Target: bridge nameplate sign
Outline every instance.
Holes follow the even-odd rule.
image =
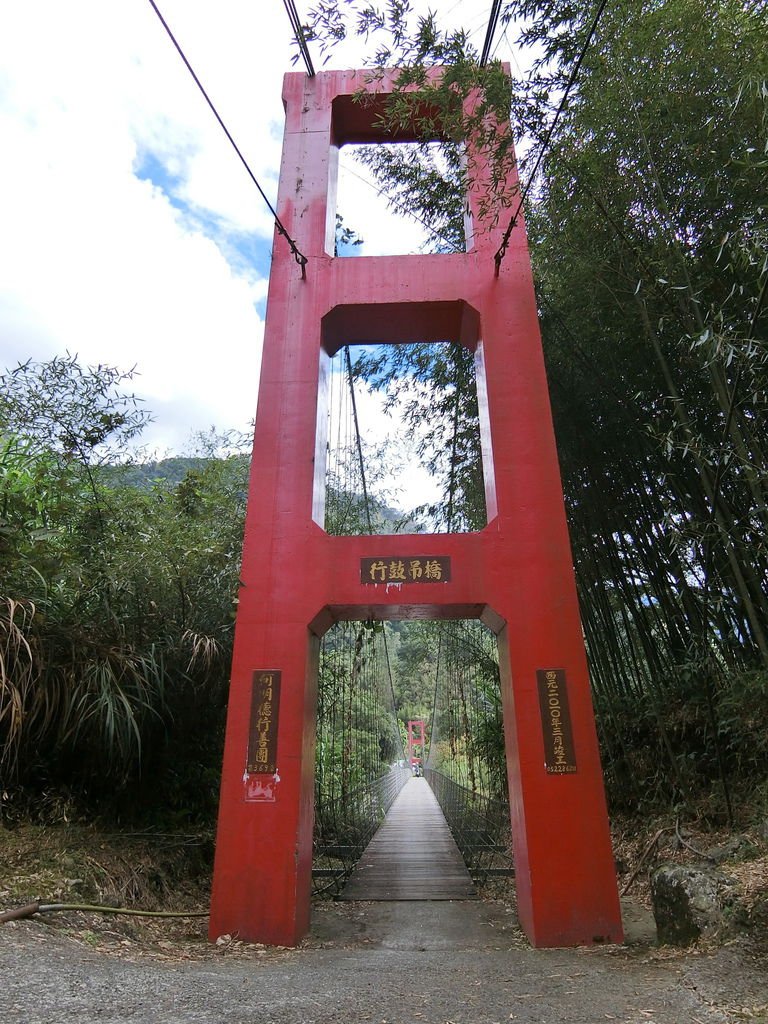
[[[451,558],[447,556],[386,556],[388,557],[361,558],[361,583],[368,584],[440,583],[451,581]]]
[[[253,672],[247,765],[247,772],[254,774],[274,774],[277,770],[277,739],[281,676],[281,671],[270,670]]]
[[[562,669],[539,669],[537,673],[537,679],[545,748],[545,769],[548,774],[574,774],[577,770],[566,682],[566,672]]]

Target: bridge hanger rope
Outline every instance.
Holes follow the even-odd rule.
[[[344,351],[354,429],[355,443],[359,466],[359,478],[363,496],[367,528],[369,534],[373,533],[371,510],[366,478],[365,467],[354,386],[354,378],[349,345],[345,345]]]
[[[352,870],[411,771],[406,767],[401,733],[395,710],[395,695],[390,656],[384,627],[372,622],[343,621],[333,626],[322,639],[320,649],[315,790],[315,850],[313,874],[316,893],[337,892]],[[376,525],[375,509],[365,478],[365,463],[354,392],[352,359],[347,347],[330,371],[328,443],[326,449],[326,530],[339,536],[373,532]]]

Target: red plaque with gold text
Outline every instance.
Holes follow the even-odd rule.
[[[451,581],[451,559],[447,556],[391,556],[375,558],[361,558],[360,578],[362,584],[374,584],[437,583]]]
[[[247,767],[247,773],[274,774],[277,770],[277,738],[281,677],[281,671],[270,670],[253,672]]]
[[[564,669],[537,669],[537,679],[544,740],[546,772],[550,774],[574,774],[577,770],[566,684],[566,675]]]

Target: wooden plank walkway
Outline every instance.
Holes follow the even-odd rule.
[[[355,868],[339,898],[345,900],[395,901],[400,900],[465,900],[477,898],[472,881],[435,796],[424,778],[413,778],[406,783]]]

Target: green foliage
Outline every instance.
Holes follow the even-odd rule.
[[[456,531],[478,529],[485,525],[486,517],[477,400],[472,353],[458,344],[404,344],[367,349],[356,359],[355,372],[371,389],[385,392],[387,410],[396,409],[415,441],[417,453],[428,470],[442,482],[444,501],[424,509],[433,523]]]
[[[678,801],[699,781],[759,771],[764,755],[747,722],[765,731],[762,682],[768,663],[768,463],[765,446],[768,253],[765,176],[768,141],[768,14],[764,3],[624,0],[606,7],[552,141],[542,149],[596,9],[560,0],[510,0],[501,11],[536,55],[530,74],[511,83],[513,128],[533,142],[520,169],[524,181],[542,153],[537,178],[528,183],[526,213],[582,612],[608,773],[622,799]],[[471,116],[459,122],[455,99],[474,86],[486,91],[480,109],[506,116],[498,66],[480,70],[464,33],[441,33],[438,14],[418,19],[406,3],[378,10],[366,2],[315,5],[308,26],[323,46],[354,32],[371,38],[372,78],[384,63],[404,68],[386,123],[394,129],[423,110],[443,113],[452,143],[465,136],[491,156],[497,180],[510,165],[508,141],[495,145]],[[431,165],[378,155],[371,160],[399,206],[408,205],[444,235],[460,240],[460,212],[450,198],[462,183],[449,171],[444,188],[436,189]],[[360,369],[377,386],[404,391],[384,362],[371,360]],[[512,198],[497,186],[486,195],[486,211],[507,223]],[[427,79],[426,68],[447,61],[452,65],[441,80]],[[421,380],[431,398],[431,362]],[[421,125],[425,138],[434,127],[426,116]]]
[[[765,4],[725,0],[712,9],[699,0],[621,0],[606,10],[562,119],[527,195],[527,216],[574,557],[608,779],[613,800],[635,807],[654,801],[685,803],[697,781],[752,776],[764,765],[768,652],[768,468],[765,446],[768,248],[765,225],[768,102]],[[4,784],[68,785],[95,796],[144,792],[178,815],[211,809],[215,791],[248,471],[247,457],[208,437],[197,460],[182,467],[116,470],[147,418],[134,397],[120,390],[131,376],[109,367],[83,368],[70,356],[43,364],[28,363],[0,375],[0,765]],[[502,16],[523,19],[523,37],[541,52],[527,80],[508,82],[497,62],[482,70],[465,33],[442,33],[437,14],[413,19],[408,4],[320,3],[309,14],[310,37],[328,45],[354,31],[372,39],[372,78],[388,63],[401,67],[383,127],[445,142],[443,159],[433,149],[376,151],[369,161],[392,190],[392,203],[430,221],[443,246],[462,248],[464,190],[474,164],[463,166],[460,142],[467,137],[492,163],[483,206],[491,221],[504,224],[518,198],[507,174],[514,159],[509,138],[492,126],[512,106],[514,126],[540,149],[593,12],[562,0],[512,0]],[[485,519],[471,356],[458,346],[414,346],[363,354],[355,373],[401,409],[411,427],[426,423],[421,454],[444,485],[445,502],[430,510],[434,522],[451,528],[480,529]],[[500,780],[501,730],[492,664],[477,656],[478,685],[471,709],[460,687],[442,709],[435,740],[468,782]],[[428,626],[410,624],[389,633],[397,650],[400,715],[430,719],[429,692],[437,655]],[[328,775],[351,790],[369,774],[351,748],[380,764],[392,755],[379,714],[368,709],[344,735],[348,750],[321,736]],[[357,483],[330,474],[327,527],[338,534],[369,530]],[[342,681],[328,671],[326,698],[340,709]],[[373,511],[376,528],[391,529],[391,512],[380,498]],[[472,112],[462,103],[474,89],[480,98]],[[341,223],[342,241],[356,241]]]
[[[221,737],[247,487],[248,457],[240,454],[215,457],[220,448],[232,452],[233,437],[199,439],[200,450],[176,485],[161,463],[144,472],[114,465],[144,421],[130,398],[112,390],[125,376],[105,367],[85,371],[70,358],[35,367],[30,363],[5,378],[9,386],[0,407],[0,547],[3,551],[0,587],[0,766],[7,792],[19,785],[68,787],[94,800],[122,795],[117,806],[128,807],[133,799],[164,801],[167,814],[209,813],[215,804]]]
[[[139,434],[149,418],[134,395],[123,393],[119,390],[134,374],[103,365],[85,368],[79,365],[76,356],[69,355],[41,363],[27,362],[0,374],[0,434],[25,438],[28,445],[56,453],[60,459],[75,458],[87,465],[124,452],[129,442]]]
[[[700,696],[710,687],[708,661],[728,683],[746,670],[768,665],[765,534],[768,469],[760,424],[764,418],[766,381],[764,291],[766,278],[765,195],[757,153],[766,147],[766,96],[750,84],[768,78],[764,44],[765,10],[720,3],[716,17],[697,0],[677,0],[659,5],[625,4],[611,10],[584,64],[577,96],[550,152],[529,218],[558,439],[594,684],[601,699],[626,702],[643,718],[640,702],[648,698],[659,708],[687,698],[681,680],[684,667],[692,665]],[[571,43],[552,34],[573,16],[563,5],[545,7],[551,57],[563,68]],[[697,749],[694,735],[680,735],[672,721],[662,748],[670,778],[678,773],[677,744]],[[539,86],[556,83],[558,71],[541,64],[535,72]],[[695,761],[706,776],[707,755],[699,749]],[[709,738],[715,744],[720,731],[710,721]]]
[[[335,244],[335,255],[339,256],[339,246],[349,247],[352,246],[356,247],[362,245],[364,241],[349,225],[345,224],[342,216],[337,212],[336,217]]]
[[[105,484],[128,486],[150,491],[154,487],[174,488],[181,483],[190,471],[204,469],[209,459],[201,455],[199,456],[171,456],[160,460],[140,461],[131,461],[117,465],[109,464],[100,467],[101,479]]]
[[[646,692],[629,701],[615,702],[599,691],[596,695],[596,709],[610,809],[623,812],[656,813],[661,806],[690,810],[695,807],[718,825],[726,820],[721,791],[723,767],[727,777],[739,786],[733,789],[733,798],[749,815],[751,802],[764,783],[761,768],[768,756],[768,705],[765,672],[748,672],[716,680],[713,717],[701,681],[704,667],[696,662],[682,668],[668,684],[668,692],[675,696],[663,702]]]

